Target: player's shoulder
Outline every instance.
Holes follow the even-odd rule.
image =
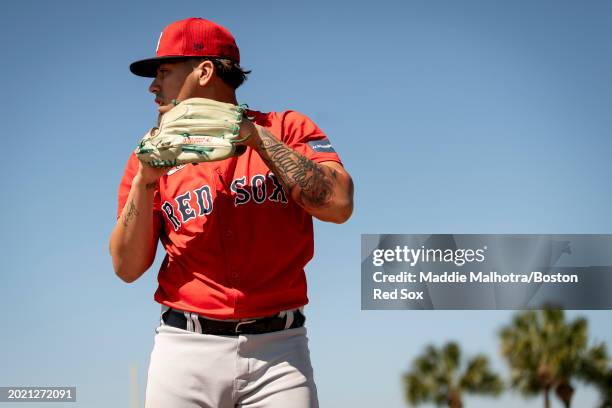
[[[139,161],[135,153],[136,152],[131,152],[129,156],[126,161],[125,167],[124,168],[124,172],[133,172],[135,173],[138,169],[139,165]]]
[[[312,119],[302,112],[291,109],[280,111],[272,111],[266,112],[248,109],[247,114],[258,124],[265,127],[274,127],[279,126],[284,129],[307,126],[309,125],[316,127]]]

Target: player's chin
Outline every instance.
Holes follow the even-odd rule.
[[[174,106],[173,104],[168,104],[166,105],[160,105],[158,108],[158,112],[162,115],[166,113],[171,110]]]

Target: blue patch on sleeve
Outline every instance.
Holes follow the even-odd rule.
[[[314,141],[309,141],[308,143],[311,148],[316,152],[332,152],[336,153],[333,147],[328,138],[318,140]]]

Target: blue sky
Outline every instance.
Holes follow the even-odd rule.
[[[261,2],[57,1],[22,1],[5,4],[0,19],[3,145],[6,152],[0,209],[5,234],[0,237],[3,259],[0,305],[5,319],[0,344],[0,385],[77,385],[79,401],[71,407],[129,406],[129,363],[138,363],[142,396],[159,307],[152,299],[161,252],[154,268],[134,284],[127,285],[114,276],[106,245],[115,221],[117,186],[128,154],[157,117],[153,98],[147,91],[148,81],[129,74],[129,62],[153,55],[160,30],[171,21],[197,15],[223,24],[235,34],[244,66],[254,72],[238,93],[238,100],[262,111],[294,109],[309,115],[329,136],[356,182],[355,214],[344,226],[316,223],[316,256],[308,268],[310,304],[307,309],[311,353],[322,407],[403,407],[400,375],[427,343],[458,340],[468,355],[485,351],[504,375],[508,370],[500,357],[496,334],[513,312],[360,311],[360,233],[610,233],[612,99],[612,3],[605,1],[404,1],[348,2],[313,1],[299,4],[276,1]],[[569,317],[588,316],[591,339],[612,344],[611,311],[568,312]],[[497,400],[466,398],[466,407],[542,407],[541,399],[525,400],[510,393]],[[598,396],[591,388],[578,384],[574,407],[593,407]]]

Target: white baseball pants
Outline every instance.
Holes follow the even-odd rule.
[[[306,328],[302,327],[264,334],[229,336],[222,336],[196,333],[162,324],[156,330],[154,345],[150,358],[144,408],[318,408],[318,401],[309,354]]]

